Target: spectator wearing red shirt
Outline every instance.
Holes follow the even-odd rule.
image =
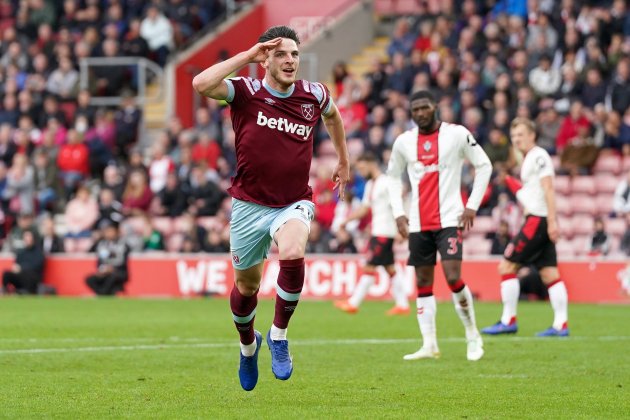
[[[74,191],[79,183],[90,175],[89,160],[89,149],[83,142],[83,137],[75,129],[69,129],[67,135],[67,143],[60,147],[57,162],[64,188],[65,188],[67,197]]]
[[[192,158],[194,163],[203,163],[207,164],[208,169],[217,170],[217,162],[221,154],[221,148],[214,139],[212,139],[208,133],[201,132],[197,143],[192,146]]]
[[[141,170],[134,170],[130,175],[123,194],[123,214],[126,216],[138,215],[143,214],[149,209],[153,196],[147,178],[146,173]]]
[[[583,104],[579,101],[574,101],[571,105],[569,113],[562,122],[556,140],[556,148],[559,153],[576,138],[578,137],[579,128],[581,127],[586,129],[590,129],[590,123],[584,114],[583,109]]]

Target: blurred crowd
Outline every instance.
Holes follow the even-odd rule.
[[[88,88],[79,90],[77,62],[82,57],[145,56],[163,65],[169,54],[223,13],[222,0],[176,0],[143,2],[134,0],[68,0],[57,2],[42,0],[0,1],[0,191],[3,250],[19,250],[24,230],[33,230],[47,251],[83,252],[94,248],[107,221],[114,221],[133,251],[164,250],[179,252],[229,252],[230,200],[226,193],[237,162],[229,111],[225,103],[205,99],[195,113],[193,127],[185,127],[173,116],[148,149],[138,148],[138,125],[143,114],[133,100],[134,72],[93,71]],[[407,99],[412,90],[429,89],[438,97],[440,120],[466,125],[489,155],[495,170],[479,214],[494,217],[506,225],[496,235],[493,251],[499,252],[522,219],[514,198],[504,184],[505,175],[517,169],[519,158],[512,153],[507,131],[512,117],[530,117],[539,123],[539,144],[555,156],[560,173],[575,176],[592,173],[596,161],[603,155],[630,156],[630,16],[624,1],[523,0],[418,2],[418,13],[395,20],[386,59],[376,55],[367,75],[354,74],[344,61],[332,68],[330,88],[344,120],[351,159],[366,151],[375,153],[385,169],[394,138],[414,125],[409,117]],[[340,227],[350,212],[359,206],[366,180],[355,174],[345,200],[339,200],[329,178],[336,160],[332,145],[322,125],[316,133],[311,179],[316,210],[307,252],[357,253],[363,250],[369,233],[369,218]],[[122,104],[114,108],[95,108],[89,104],[93,95],[122,95]],[[630,187],[623,176],[615,200],[629,207],[615,212],[622,217],[630,208]],[[461,188],[465,200],[474,174],[466,167]],[[626,248],[630,254],[630,232]]]

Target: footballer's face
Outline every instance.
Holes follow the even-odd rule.
[[[510,129],[510,134],[511,140],[514,146],[518,150],[523,153],[528,152],[535,144],[535,133],[531,131],[528,127],[522,124],[520,124]]]
[[[412,119],[418,126],[421,131],[428,131],[433,129],[436,119],[436,104],[427,98],[420,98],[412,101],[410,106]]]
[[[263,67],[267,70],[272,79],[267,81],[272,85],[273,88],[278,88],[283,91],[289,88],[295,82],[299,64],[299,52],[298,47],[295,41],[287,38],[283,38],[278,47],[270,51],[267,60],[263,63]]]

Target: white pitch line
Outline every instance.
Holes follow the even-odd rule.
[[[36,348],[10,349],[0,350],[0,354],[40,354],[47,353],[80,352],[123,351],[148,350],[180,349],[193,348],[232,348],[237,347],[237,343],[233,342],[195,343],[149,344],[137,345],[72,347],[58,348]],[[384,339],[368,338],[370,339],[310,340],[291,340],[291,346],[300,346],[349,345],[363,345],[367,344],[378,345],[395,344],[418,343],[419,338],[409,339]],[[492,342],[501,342],[508,343],[512,341],[543,341],[551,343],[569,343],[576,340],[593,341],[619,341],[630,340],[630,336],[618,336],[584,337],[577,336],[567,338],[557,339],[529,337],[492,338]],[[449,337],[438,340],[441,342],[464,342],[464,338]]]

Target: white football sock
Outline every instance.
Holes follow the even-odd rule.
[[[283,329],[279,328],[272,324],[270,332],[270,336],[273,341],[284,340],[286,340],[287,334],[287,328]]]
[[[520,282],[515,276],[514,278],[501,281],[501,294],[503,305],[503,312],[501,318],[501,322],[505,325],[509,325],[512,319],[516,317],[517,313],[517,308],[520,291]]]
[[[464,288],[458,292],[453,292],[452,297],[456,311],[465,328],[466,336],[467,339],[472,339],[477,337],[478,333],[476,325],[474,308],[472,295],[468,286],[464,286]]]
[[[249,344],[246,344],[240,343],[241,352],[244,356],[249,357],[253,356],[256,350],[257,346],[257,345],[255,337],[253,342]]]
[[[374,275],[370,274],[363,274],[360,278],[358,284],[357,284],[351,297],[349,298],[348,303],[357,309],[360,306],[367,293],[369,288],[374,284],[375,280]]]
[[[428,348],[437,348],[436,329],[436,298],[432,295],[427,297],[417,297],[417,317],[420,330],[423,340],[423,347]]]
[[[409,306],[408,298],[406,293],[404,281],[404,275],[398,270],[396,270],[394,275],[391,278],[391,292],[394,298],[395,306],[403,308],[408,308]]]
[[[549,297],[554,313],[553,328],[560,330],[568,320],[568,296],[566,287],[563,281],[559,281],[552,285],[548,290]]]

